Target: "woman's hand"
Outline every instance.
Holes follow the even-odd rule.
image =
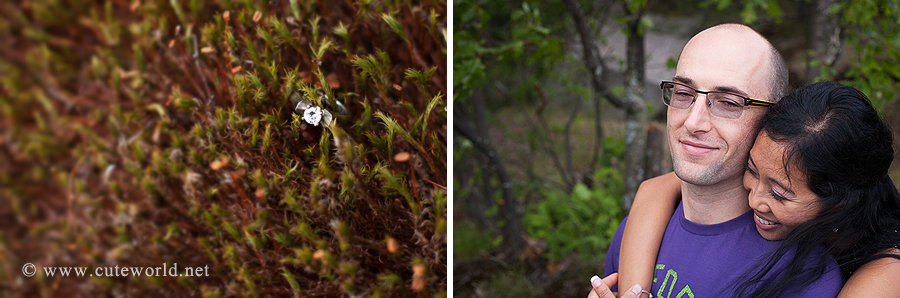
[[[635,284],[632,288],[625,292],[619,297],[617,292],[611,292],[610,286],[618,284],[618,273],[614,273],[601,280],[597,275],[591,277],[592,291],[589,293],[588,298],[638,298],[641,292],[641,287],[639,284]]]

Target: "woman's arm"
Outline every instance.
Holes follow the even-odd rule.
[[[643,289],[651,289],[653,276],[660,244],[668,222],[677,207],[677,203],[681,196],[681,181],[673,172],[641,182],[635,198],[623,234],[619,259],[619,276],[618,281],[619,289],[628,289],[631,285],[640,284]]]
[[[900,260],[893,258],[882,258],[865,264],[852,274],[847,282],[842,289],[838,297],[900,297],[900,264]],[[900,255],[900,249],[892,249],[882,252],[891,254]]]
[[[616,285],[617,281],[618,273],[612,273],[612,274],[602,279],[595,275],[590,280],[593,288],[591,292],[589,293],[588,298],[638,298],[641,294],[641,289],[639,285],[634,286],[628,290],[621,292],[622,296],[618,296],[619,292],[612,292],[610,289],[611,286]]]

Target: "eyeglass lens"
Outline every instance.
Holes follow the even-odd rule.
[[[744,100],[742,97],[729,93],[713,91],[703,92],[707,94],[707,102],[711,114],[718,117],[733,119],[740,118],[744,107]],[[678,85],[680,84],[665,83],[663,86],[663,100],[668,106],[679,109],[689,109],[701,92],[686,86]]]

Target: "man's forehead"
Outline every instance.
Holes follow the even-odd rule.
[[[721,91],[733,93],[741,95],[747,95],[747,91],[743,88],[733,85],[731,85],[727,82],[718,82],[718,84],[708,87],[710,89],[704,91]],[[694,80],[688,77],[676,75],[673,79],[673,81],[683,83],[690,86],[695,86],[698,84]]]
[[[756,41],[740,40],[736,36],[721,34],[707,34],[702,37],[698,35],[687,44],[678,62],[676,69],[676,77],[682,82],[690,82],[690,85],[707,90],[728,91],[754,97],[768,97],[771,83],[769,79],[774,71],[770,61],[768,47],[764,45],[760,46]]]

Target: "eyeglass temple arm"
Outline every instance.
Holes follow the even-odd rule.
[[[769,101],[751,98],[748,98],[747,103],[744,105],[749,106],[770,106],[774,104],[774,103]]]

